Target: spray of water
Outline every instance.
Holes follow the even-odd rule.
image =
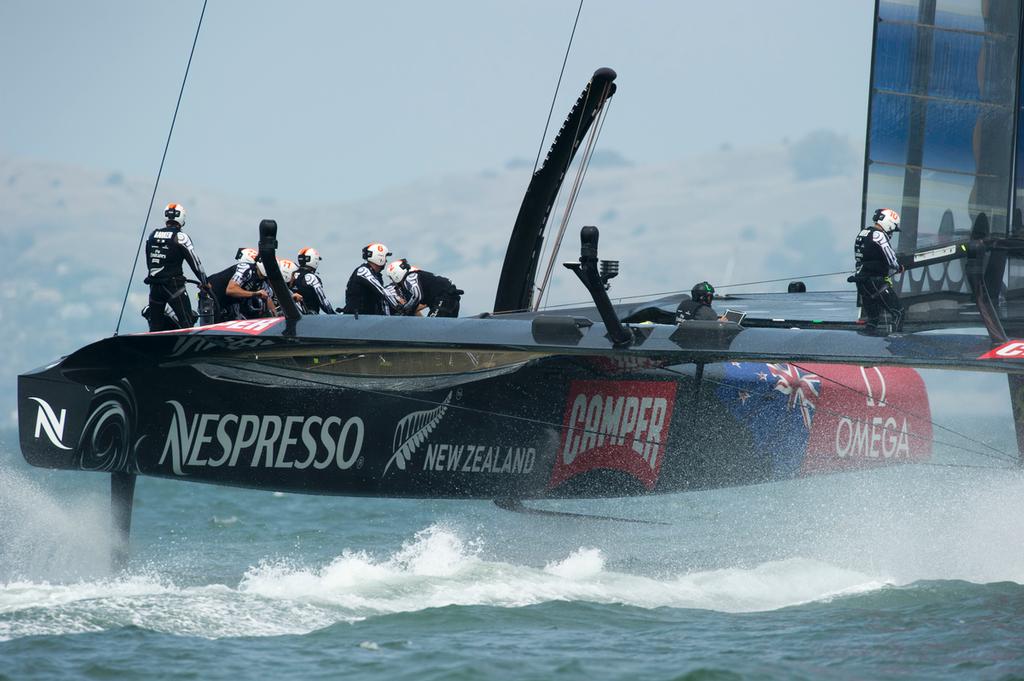
[[[68,491],[63,498],[42,489],[33,481],[14,470],[2,468],[0,472],[0,583],[22,579],[38,581],[65,581],[109,574],[111,553],[109,498],[84,493],[80,490]]]

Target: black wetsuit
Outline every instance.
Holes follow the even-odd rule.
[[[305,267],[300,267],[296,275],[293,288],[303,297],[302,305],[306,314],[317,314],[322,311],[326,314],[336,314],[333,306],[326,296],[321,278],[312,269]]]
[[[231,321],[238,318],[238,298],[227,295],[227,286],[237,269],[238,265],[233,265],[209,276],[208,280],[211,290],[211,294],[216,304],[215,322]]]
[[[146,242],[146,252],[148,275],[145,281],[150,287],[148,320],[150,331],[159,331],[191,327],[196,320],[186,290],[182,263],[186,261],[197,278],[203,285],[208,280],[189,236],[175,225],[159,228],[153,231]],[[167,316],[165,309],[169,305],[177,319]]]
[[[414,315],[419,304],[426,305],[429,309],[428,317],[458,317],[462,290],[458,289],[449,279],[424,270],[414,270],[409,272],[398,287],[400,293],[405,297],[407,302],[402,309],[402,314]]]
[[[711,306],[705,303],[691,299],[682,301],[677,308],[676,312],[677,318],[677,322],[688,320],[704,320],[713,321],[718,320],[719,316]]]
[[[380,273],[373,270],[365,263],[355,269],[347,282],[345,299],[344,314],[391,315],[393,310],[399,310],[402,306],[394,286],[385,286]]]
[[[244,290],[251,292],[262,290],[266,291],[269,300],[273,300],[273,291],[268,281],[260,277],[257,265],[253,263],[239,262],[231,278]],[[271,316],[264,298],[254,296],[247,298],[235,298],[241,318],[253,319]]]
[[[883,231],[875,227],[866,227],[860,231],[855,241],[854,249],[856,265],[856,273],[852,278],[856,284],[859,301],[868,330],[875,331],[884,326],[884,332],[901,331],[904,311],[890,276],[901,270],[895,253],[891,246],[889,236]],[[883,320],[883,312],[888,319]]]

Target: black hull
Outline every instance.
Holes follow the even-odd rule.
[[[677,364],[632,350],[579,353],[577,348],[556,348],[534,342],[488,347],[481,339],[472,350],[445,340],[431,341],[424,333],[450,339],[454,330],[512,331],[532,327],[526,322],[489,320],[364,320],[336,323],[380,338],[373,328],[421,332],[416,341],[397,342],[360,340],[302,339],[288,335],[283,323],[255,334],[219,334],[209,331],[109,339],[88,347],[54,365],[19,377],[19,412],[22,450],[28,462],[37,466],[135,474],[310,494],[448,498],[571,498],[639,495],[758,483],[806,474],[927,458],[920,433],[925,421],[903,425],[905,442],[898,447],[899,425],[881,426],[873,443],[863,414],[842,402],[849,389],[815,383],[819,422],[837,422],[824,437],[800,421],[799,404],[757,382],[778,379],[776,365],[751,363]],[[918,382],[900,396],[890,387],[892,409],[910,401],[917,412],[928,402]],[[677,331],[672,327],[655,327],[646,344],[659,356],[657,337]],[[752,412],[744,391],[758,395],[764,406]],[[735,342],[716,332],[702,342]]]

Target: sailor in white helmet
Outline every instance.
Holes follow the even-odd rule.
[[[221,322],[234,320],[239,318],[239,308],[238,304],[240,299],[249,297],[247,292],[243,292],[243,296],[233,296],[228,294],[228,288],[234,276],[240,269],[244,272],[250,264],[254,265],[257,254],[256,249],[243,247],[236,250],[235,262],[226,268],[209,276],[210,292],[214,299],[216,306],[214,321]]]
[[[234,272],[226,288],[226,295],[236,300],[240,317],[250,319],[276,315],[276,308],[273,302],[273,293],[256,249],[244,247],[236,255],[238,262]]]
[[[900,215],[889,207],[875,210],[872,218],[873,224],[860,230],[854,245],[856,272],[850,279],[856,283],[859,302],[868,332],[885,334],[901,331],[904,312],[891,276],[904,271],[891,244],[892,234],[899,231]]]
[[[387,263],[387,257],[393,255],[383,243],[371,243],[362,249],[363,263],[354,270],[347,284],[344,314],[390,315],[394,311],[401,309],[405,302],[400,298],[393,285],[385,283],[382,277],[382,271]]]
[[[461,297],[464,291],[457,288],[448,278],[411,266],[405,258],[390,262],[386,268],[386,276],[395,286],[399,295],[407,301],[398,313],[406,315],[416,315],[422,307],[428,309],[427,317],[458,317]]]
[[[293,260],[281,258],[277,260],[280,273],[288,289],[293,300],[300,306],[302,305],[302,296],[294,290],[294,280],[299,269],[297,264]],[[278,315],[283,315],[283,311],[277,296],[272,287],[267,279],[266,284],[270,289],[272,293],[272,301]]]
[[[183,230],[186,219],[186,209],[178,203],[170,203],[164,208],[165,226],[154,230],[146,241],[146,254],[148,274],[144,282],[150,286],[148,313],[149,331],[159,331],[191,327],[196,319],[186,292],[186,280],[182,267],[183,261],[187,263],[202,286],[207,286],[207,277],[190,238]],[[164,313],[167,304],[174,310],[174,318]]]
[[[299,266],[294,283],[294,290],[301,295],[304,314],[317,314],[322,311],[326,314],[336,314],[335,310],[325,293],[322,280],[317,271],[322,257],[316,249],[309,247],[299,250],[297,258]]]

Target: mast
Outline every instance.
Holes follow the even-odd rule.
[[[530,309],[534,291],[534,281],[544,239],[544,231],[552,208],[567,171],[581,142],[607,101],[614,94],[616,73],[611,68],[599,68],[593,75],[591,80],[577,100],[553,142],[543,164],[534,174],[528,186],[509,241],[495,298],[494,313],[526,310]]]

